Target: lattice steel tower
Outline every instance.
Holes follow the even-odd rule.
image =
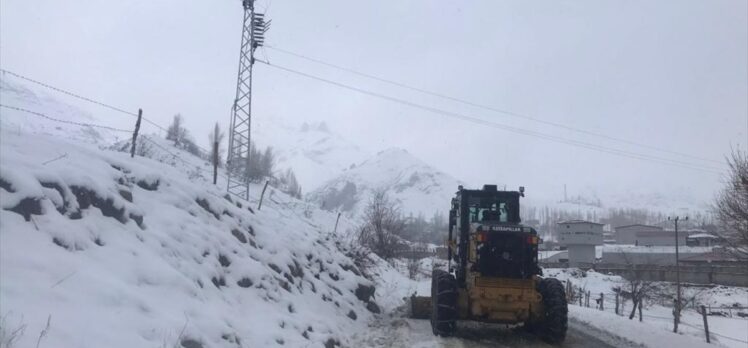
[[[228,178],[227,189],[230,194],[249,200],[250,164],[251,99],[252,85],[252,68],[254,61],[254,50],[263,45],[265,32],[269,29],[269,23],[265,22],[263,14],[256,13],[254,9],[254,0],[242,0],[244,15],[236,93],[233,105],[230,126],[227,166]]]

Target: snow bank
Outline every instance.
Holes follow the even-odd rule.
[[[0,139],[0,312],[9,327],[27,325],[18,347],[34,346],[40,332],[50,323],[41,347],[159,347],[163,346],[210,347],[320,346],[337,342],[345,345],[351,332],[364,329],[372,316],[355,293],[359,286],[371,284],[328,236],[334,217],[271,189],[261,211],[253,211],[244,203],[225,198],[223,190],[199,180],[189,180],[187,171],[143,157],[129,158],[128,154],[101,150],[97,146],[70,142],[43,135],[18,134],[3,130]],[[65,153],[65,158],[43,164]]]

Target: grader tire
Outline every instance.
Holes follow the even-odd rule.
[[[443,270],[434,270],[432,274],[432,281],[431,296],[432,302],[431,321],[431,325],[434,335],[450,336],[456,331],[457,307],[457,285],[454,276]]]
[[[537,329],[541,339],[550,344],[561,344],[565,339],[568,326],[568,310],[564,287],[559,280],[552,278],[545,278],[540,281],[538,285],[538,291],[542,297],[544,312],[544,316],[542,321],[532,326]]]

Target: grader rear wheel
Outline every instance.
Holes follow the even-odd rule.
[[[542,297],[544,312],[544,317],[540,323],[530,325],[537,330],[541,338],[545,341],[552,344],[561,344],[565,339],[568,326],[568,306],[566,300],[564,287],[559,280],[552,278],[544,278],[538,284],[538,291]]]
[[[447,336],[451,336],[454,332],[456,328],[457,310],[457,289],[455,277],[444,270],[434,270],[432,274],[431,303],[432,301],[431,322],[432,330],[435,335]]]

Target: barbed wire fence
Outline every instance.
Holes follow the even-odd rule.
[[[203,171],[208,169],[203,168],[195,163],[187,160],[178,154],[175,149],[169,149],[158,142],[152,139],[150,135],[135,133],[137,127],[134,125],[133,129],[125,129],[96,123],[82,122],[67,120],[23,107],[13,105],[9,105],[4,102],[0,104],[0,108],[17,111],[30,115],[45,119],[53,122],[85,128],[101,129],[113,132],[120,133],[137,134],[135,145],[132,141],[128,141],[128,145],[133,145],[140,148],[146,143],[157,148],[168,157],[172,159],[172,166],[178,162],[186,166],[193,168],[199,174],[189,174],[190,178],[199,177],[208,178]],[[138,113],[128,111],[124,108],[120,107],[58,87],[5,69],[0,69],[0,73],[9,75],[56,92],[126,115],[135,118],[139,117]],[[146,117],[141,115],[142,120],[159,130],[168,133],[168,128]],[[193,143],[201,153],[195,155],[202,161],[205,161],[212,152],[198,145]],[[223,179],[227,179],[226,175],[219,172],[217,175]],[[139,153],[144,156],[142,149]]]

